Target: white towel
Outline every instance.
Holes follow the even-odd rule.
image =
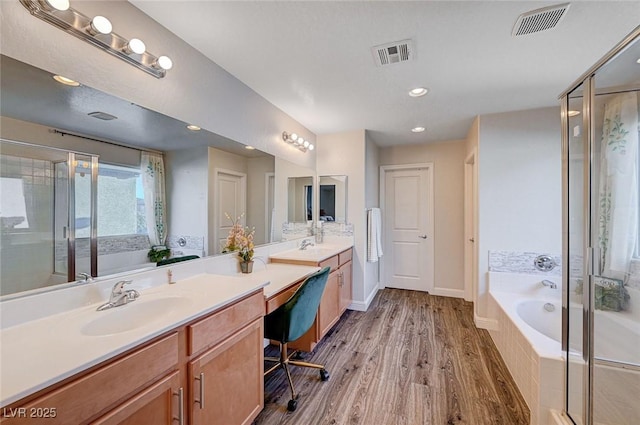
[[[381,228],[381,212],[379,208],[371,208],[367,213],[367,262],[378,262],[379,258],[383,255],[382,249]]]

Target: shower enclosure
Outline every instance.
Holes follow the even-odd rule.
[[[640,98],[640,30],[639,26],[561,96],[563,135],[563,255],[563,349],[566,363],[565,413],[575,425],[630,425],[640,423],[640,200],[639,192],[640,174],[639,124]]]
[[[61,283],[75,281],[80,273],[97,276],[96,189],[98,170],[98,156],[0,139],[0,223],[1,227],[0,248],[0,296],[52,286]],[[82,238],[82,243],[89,245],[78,251],[78,238]]]

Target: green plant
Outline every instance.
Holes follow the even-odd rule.
[[[152,246],[148,253],[148,257],[151,262],[156,262],[156,263],[169,257],[171,250],[161,245],[156,246]]]

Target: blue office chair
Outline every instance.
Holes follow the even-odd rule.
[[[291,398],[287,407],[289,411],[295,411],[297,406],[297,397],[289,369],[289,365],[319,369],[321,381],[329,380],[329,374],[323,365],[291,360],[297,351],[287,356],[287,344],[303,336],[313,325],[328,278],[330,268],[326,267],[307,278],[290,298],[289,300],[275,310],[264,317],[264,336],[269,339],[278,341],[280,345],[280,357],[265,357],[265,361],[277,362],[264,373],[265,376],[282,366],[287,376],[291,393]]]

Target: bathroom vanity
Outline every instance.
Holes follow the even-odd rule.
[[[263,316],[285,302],[308,276],[324,266],[330,266],[332,270],[314,326],[299,348],[309,351],[337,321],[351,299],[351,243],[301,251],[297,249],[273,254],[274,262],[255,268],[252,274],[231,273],[221,276],[223,259],[205,259],[172,267],[176,282],[170,285],[166,280],[168,269],[158,269],[133,276],[131,287],[140,290],[140,297],[128,304],[103,311],[96,311],[115,282],[107,281],[71,288],[45,295],[46,302],[57,303],[52,297],[77,298],[75,306],[6,324],[1,332],[2,424],[207,424],[249,424],[264,407],[263,377],[264,365]],[[21,303],[21,310],[48,310],[36,297],[11,301]],[[8,303],[2,318],[19,317],[19,309]],[[162,276],[166,278],[162,284],[153,284]]]
[[[331,271],[325,288],[314,324],[308,332],[296,341],[289,343],[289,347],[305,351],[311,351],[315,346],[337,322],[352,301],[352,264],[353,248],[345,245],[328,245],[323,244],[309,247],[304,250],[290,250],[270,256],[270,262],[275,263],[325,267],[330,267]],[[293,294],[301,282],[278,293],[271,294],[269,288],[265,288],[265,296],[270,295],[267,302],[267,313],[276,308]]]

